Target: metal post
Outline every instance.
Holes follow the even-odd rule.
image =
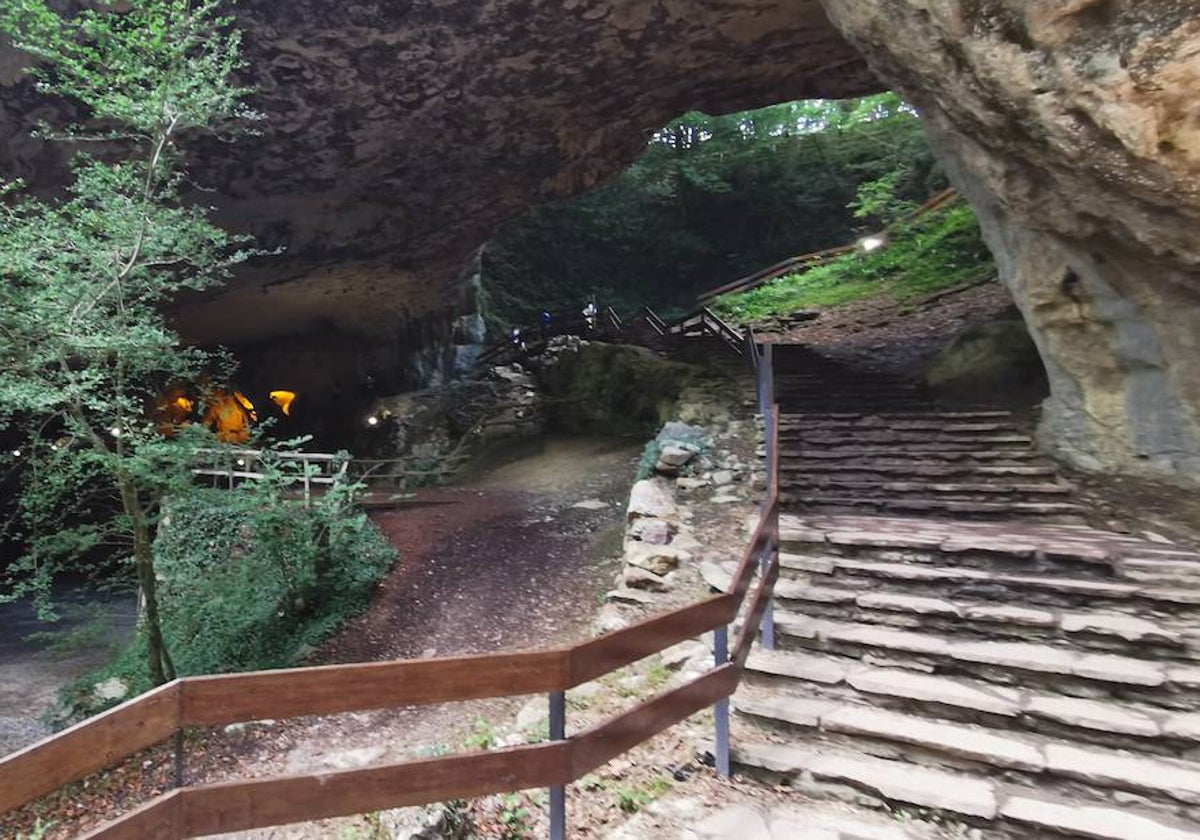
[[[770,651],[775,650],[775,629],[773,605],[774,598],[770,598],[767,603],[761,623],[761,642],[763,649]],[[778,550],[778,541],[773,536],[760,558],[760,564],[761,574],[765,577],[768,569],[772,563]]]
[[[566,840],[566,818],[565,787],[557,786],[550,789],[550,840]],[[565,692],[559,691],[550,693],[549,698],[549,736],[552,741],[560,741],[565,739],[565,727],[566,705]]]
[[[716,702],[714,709],[715,721],[715,764],[718,775],[726,778],[731,775],[729,698],[725,697]],[[728,628],[723,626],[714,630],[714,657],[716,666],[721,667],[728,663]]]

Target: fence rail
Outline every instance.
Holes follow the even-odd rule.
[[[789,258],[766,268],[700,294],[697,299],[703,304],[709,304],[722,295],[751,291],[781,277],[821,266],[855,250],[858,244],[848,244]],[[907,223],[927,213],[941,209],[959,198],[958,193],[952,188],[936,194],[919,207],[889,227],[888,232],[897,225]]]
[[[761,620],[766,628],[778,570],[779,508],[777,481],[771,478],[757,526],[727,592],[571,647],[465,657],[329,666],[178,679],[0,761],[0,813],[12,810],[127,758],[190,727],[216,726],[265,718],[274,719],[487,698],[546,693],[560,720],[550,742],[501,750],[373,766],[355,770],[179,787],[84,835],[95,840],[167,840],[276,825],[536,787],[552,787],[552,837],[563,837],[562,787],[707,706],[717,707],[718,768],[728,773],[728,699],[738,684]],[[716,660],[712,671],[568,738],[562,736],[563,692],[709,631],[716,635]],[[731,654],[724,651],[727,631],[754,584],[747,618]],[[774,417],[767,417],[769,463],[777,454]]]

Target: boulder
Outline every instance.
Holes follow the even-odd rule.
[[[622,578],[624,587],[632,589],[639,589],[654,592],[665,592],[670,588],[669,583],[662,577],[639,566],[627,565],[624,569]]]
[[[658,546],[666,545],[671,542],[673,530],[671,524],[665,520],[654,518],[638,518],[633,521],[627,530],[627,536],[629,540]]]
[[[670,485],[664,478],[656,477],[638,481],[632,487],[626,515],[630,521],[640,517],[669,519],[677,515],[678,511]]]
[[[627,545],[625,553],[625,563],[629,566],[639,567],[661,576],[678,567],[680,563],[690,561],[693,556],[688,552],[673,546],[659,546],[638,542],[632,542]]]

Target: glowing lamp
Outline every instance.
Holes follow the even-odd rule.
[[[366,420],[367,425],[373,427],[378,425],[380,421],[377,416],[371,415]]]
[[[113,426],[115,427],[110,428],[109,432],[112,437],[117,438],[121,437],[122,432],[119,427]]]
[[[859,240],[858,245],[861,250],[866,253],[870,253],[878,250],[884,247],[887,243],[886,237],[879,235],[871,235]]]
[[[291,406],[296,397],[296,393],[288,390],[274,390],[269,393],[270,399],[278,405],[284,415],[290,417],[291,415]]]
[[[13,449],[11,453],[13,457],[20,458],[22,454],[21,450],[17,449]]]

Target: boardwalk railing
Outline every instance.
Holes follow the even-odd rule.
[[[226,482],[230,488],[239,480],[264,480],[272,468],[284,467],[302,485],[305,503],[311,501],[313,486],[333,486],[346,475],[350,459],[348,455],[291,451],[239,449],[225,449],[198,449],[191,471],[194,475],[214,477],[218,482]]]
[[[768,619],[779,568],[779,508],[777,480],[770,479],[757,528],[744,551],[728,592],[573,646],[493,655],[331,666],[178,679],[0,761],[0,813],[19,807],[174,736],[182,763],[182,730],[271,718],[277,719],[540,693],[548,694],[551,740],[544,743],[347,770],[179,787],[84,835],[93,840],[166,840],[251,829],[537,787],[551,787],[551,840],[565,839],[565,786],[702,709],[715,707],[718,771],[729,774],[728,699],[738,685],[761,623]],[[567,738],[565,691],[707,632],[714,633],[715,665],[708,673]],[[778,457],[773,404],[767,414],[769,458]],[[744,607],[740,630],[731,648],[727,631]]]
[[[719,296],[753,290],[781,277],[806,271],[831,262],[858,248],[857,243],[843,245],[789,258],[759,271],[703,293],[697,297],[700,303],[709,304]],[[910,222],[922,215],[941,209],[959,198],[958,193],[952,188],[936,194],[918,208],[889,227],[889,231],[898,225]]]

